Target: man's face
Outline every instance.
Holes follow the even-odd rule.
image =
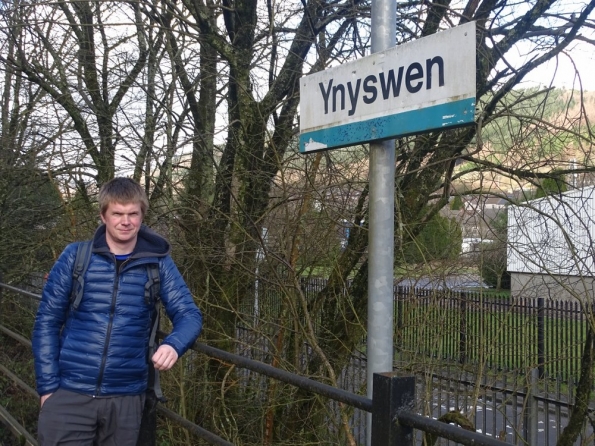
[[[123,204],[112,201],[102,215],[101,213],[101,218],[106,227],[106,236],[108,244],[113,251],[116,247],[123,247],[130,248],[130,253],[136,242],[137,235],[142,223],[142,215],[140,203],[133,203]]]

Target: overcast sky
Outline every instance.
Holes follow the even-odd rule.
[[[595,91],[595,49],[592,45],[580,40],[577,40],[568,46],[565,51],[545,66],[535,71],[524,80],[532,85],[550,86],[563,87],[570,89],[579,89],[581,84],[583,89],[589,91]],[[520,45],[506,54],[506,57],[512,59],[513,66],[518,66],[518,63],[528,60],[528,57],[535,57],[534,51],[527,45]],[[590,39],[595,39],[595,32],[586,28],[579,33]],[[578,78],[576,72],[578,69]]]
[[[527,79],[530,82],[547,86],[551,81],[555,87],[564,87],[570,89],[579,89],[581,84],[584,90],[591,91],[595,91],[595,66],[594,51],[593,47],[584,43],[579,43],[572,48],[569,52],[573,60],[567,55],[561,55],[557,59],[552,61],[545,67],[531,74]],[[576,72],[578,69],[578,78]]]

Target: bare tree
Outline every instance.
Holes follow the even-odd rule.
[[[17,39],[13,32],[8,32],[6,37],[15,50],[2,59],[5,65],[44,91],[67,113],[82,145],[77,145],[78,150],[92,159],[98,185],[113,177],[115,171],[116,145],[124,136],[115,119],[122,102],[146,64],[148,51],[138,5],[110,3],[117,8],[107,8],[107,4],[91,2],[63,2],[55,4],[23,3],[13,4],[13,14],[18,14],[22,38]],[[121,16],[128,17],[128,23],[116,32],[109,32],[105,21],[118,20]],[[136,46],[132,40],[136,38]]]
[[[19,96],[28,91],[31,116],[40,117],[35,95],[51,110],[52,145],[31,144],[39,153],[51,154],[42,165],[57,178],[66,203],[78,184],[79,195],[91,199],[96,187],[117,173],[131,173],[146,184],[156,211],[151,219],[169,231],[188,278],[208,317],[206,340],[229,350],[237,346],[237,324],[250,324],[247,309],[257,308],[257,291],[266,283],[282,294],[283,310],[271,317],[278,325],[267,346],[278,365],[334,383],[365,334],[367,303],[367,226],[368,214],[365,148],[295,157],[298,127],[299,77],[361,56],[369,51],[369,1],[345,1],[201,0],[176,2],[111,2],[5,3],[1,63],[5,71],[4,91],[20,82]],[[465,186],[465,193],[480,193],[503,184],[534,185],[549,176],[593,172],[589,159],[592,137],[586,103],[580,90],[567,91],[564,110],[551,119],[547,107],[556,89],[523,89],[523,78],[548,61],[566,56],[574,42],[589,44],[594,1],[568,5],[561,0],[519,1],[473,0],[461,3],[447,1],[399,2],[396,23],[397,43],[411,41],[469,21],[477,21],[477,126],[397,139],[395,265],[405,263],[399,253],[447,203],[454,188]],[[265,397],[266,442],[303,434],[305,440],[317,440],[316,429],[327,414],[324,404],[282,388]],[[237,390],[227,365],[210,363],[205,376],[225,398],[211,391],[203,408],[195,408],[196,418],[206,417],[205,406],[225,421],[212,426],[230,438],[261,434],[236,412]],[[19,121],[7,119],[14,96],[2,98],[2,157],[20,156],[25,150],[5,151]],[[324,287],[312,294],[300,285],[301,277],[322,264],[328,272]],[[517,48],[529,48],[527,62],[511,57]],[[331,234],[348,227],[343,242]],[[321,243],[312,234],[320,230],[326,239]],[[301,349],[305,343],[310,350],[306,361]],[[565,150],[542,150],[561,145]]]

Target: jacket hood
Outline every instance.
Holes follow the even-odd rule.
[[[133,258],[154,257],[165,257],[171,252],[171,244],[163,237],[145,225],[142,225],[137,236],[137,241],[131,257]],[[103,223],[96,231],[93,240],[93,252],[110,252],[106,237],[106,227]]]

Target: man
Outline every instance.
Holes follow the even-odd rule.
[[[72,304],[73,273],[78,243],[66,247],[49,274],[35,322],[32,341],[35,363],[37,390],[41,398],[38,432],[39,446],[58,445],[101,445],[134,446],[138,436],[149,372],[148,347],[155,305],[146,298],[145,287],[149,280],[148,264],[158,265],[160,287],[159,298],[174,327],[150,359],[157,370],[169,370],[194,342],[202,329],[202,315],[182,277],[170,256],[170,245],[166,240],[141,224],[149,204],[143,188],[131,179],[115,178],[104,185],[99,192],[100,217],[103,223],[94,234],[91,257],[84,278],[84,287],[81,301],[75,308]]]

